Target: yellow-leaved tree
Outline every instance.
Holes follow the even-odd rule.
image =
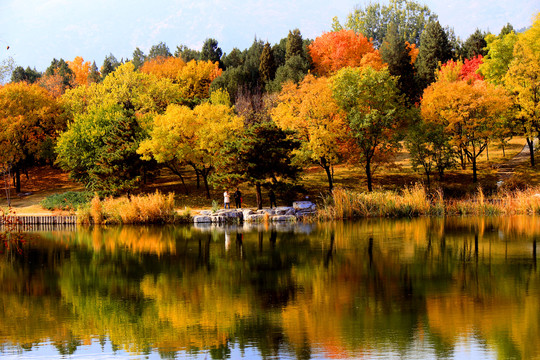
[[[333,97],[328,78],[324,77],[317,78],[312,75],[307,75],[299,85],[290,82],[285,85],[278,97],[277,105],[271,112],[274,121],[282,128],[296,131],[301,141],[301,146],[297,153],[297,158],[314,162],[323,168],[327,175],[329,188],[332,192],[333,186],[332,167],[340,161],[343,149],[341,145],[349,139],[348,128],[344,114]]]
[[[232,107],[225,105],[205,102],[197,106],[193,110],[186,106],[176,105],[170,105],[164,114],[155,117],[153,127],[150,133],[150,138],[141,143],[138,152],[146,160],[154,159],[159,163],[164,164],[183,180],[181,169],[185,166],[191,166],[198,176],[202,177],[205,187],[207,197],[210,198],[208,177],[213,170],[216,159],[225,141],[241,131],[243,124],[243,119],[235,115]]]
[[[540,136],[540,12],[531,28],[518,36],[518,39],[514,47],[513,58],[504,78],[504,85],[511,94],[516,109],[515,114],[516,118],[521,125],[529,145],[531,157],[531,165],[534,166],[534,154],[533,139]]]
[[[166,78],[180,86],[182,99],[185,104],[193,106],[200,103],[200,101],[209,97],[209,88],[212,81],[222,73],[218,62],[192,60],[186,64],[182,59],[174,57],[160,57],[145,62],[140,71],[147,74],[152,74],[159,78]]]
[[[36,84],[28,84],[24,81],[0,86],[0,126],[2,130],[0,134],[0,163],[5,170],[10,169],[15,172],[16,184],[16,191],[21,192],[20,172],[27,166],[31,165],[35,159],[50,159],[53,155],[52,149],[53,143],[59,132],[63,130],[66,124],[66,119],[58,101],[43,88]]]

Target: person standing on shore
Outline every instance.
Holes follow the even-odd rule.
[[[275,194],[271,188],[269,192],[270,207],[272,210],[272,207],[277,207],[276,203],[276,199]]]
[[[237,209],[243,207],[241,206],[242,200],[241,195],[242,197],[242,195],[238,187],[237,187],[235,192],[234,193],[235,204]]]
[[[229,194],[227,190],[226,189],[223,195],[224,195],[224,209],[230,209],[230,199]]]

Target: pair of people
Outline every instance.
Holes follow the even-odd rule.
[[[242,199],[242,195],[238,187],[236,190],[233,195],[234,195],[235,202],[236,208],[241,208]],[[228,192],[227,189],[224,193],[224,208],[226,209],[230,209],[230,197]]]
[[[236,208],[241,208],[242,199],[241,197],[241,193],[237,187],[235,193],[234,191],[234,196]],[[275,194],[272,189],[269,192],[270,208],[275,207],[277,207]],[[230,209],[230,198],[229,194],[227,190],[225,190],[224,195],[224,208],[226,209]]]

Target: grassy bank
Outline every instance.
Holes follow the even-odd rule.
[[[427,216],[460,215],[504,215],[527,214],[540,214],[540,186],[523,190],[501,191],[490,197],[486,197],[482,188],[478,188],[476,193],[466,198],[445,200],[441,190],[429,193],[420,185],[415,185],[399,192],[393,191],[377,191],[370,193],[357,192],[340,188],[334,190],[333,194],[324,198],[317,216],[319,220],[334,220],[353,219],[369,217],[404,217]]]

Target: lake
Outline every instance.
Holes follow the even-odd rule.
[[[375,219],[361,221],[318,224],[264,224],[252,227],[196,227],[192,226],[31,228],[22,233],[12,232],[4,235],[0,255],[0,356],[4,359],[238,359],[380,359],[392,358],[415,359],[529,359],[540,358],[540,278],[537,263],[537,241],[540,237],[540,218],[531,216],[483,218],[426,218],[399,220]]]

